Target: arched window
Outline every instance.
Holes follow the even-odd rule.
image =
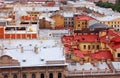
[[[17,76],[18,75],[14,74],[13,78],[17,78]]]
[[[32,78],[36,78],[36,75],[34,74],[32,74]]]
[[[58,78],[62,78],[62,74],[60,73],[58,73]]]
[[[4,78],[8,78],[8,75],[4,75]]]
[[[24,74],[23,73],[22,78],[27,78],[26,74]]]
[[[44,74],[42,73],[40,76],[40,78],[44,78]]]
[[[50,73],[49,76],[49,78],[53,78],[53,73]]]

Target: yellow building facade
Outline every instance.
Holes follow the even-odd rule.
[[[112,19],[111,18],[113,17],[110,18],[111,20],[107,19],[109,20],[106,20],[102,19],[104,20],[100,20],[99,19],[100,23],[102,23],[109,26],[109,27],[114,29],[118,31],[120,31],[120,18]]]
[[[106,48],[106,44],[105,43],[95,42],[80,42],[79,45],[79,49],[82,51],[91,51],[93,53],[98,52],[96,51],[102,50]]]
[[[63,28],[64,26],[64,17],[61,15],[57,13],[55,14],[54,14],[50,17],[55,21],[54,26],[56,28]]]
[[[94,18],[84,15],[74,15],[74,29],[77,30],[81,30],[89,27],[91,20],[96,20]]]

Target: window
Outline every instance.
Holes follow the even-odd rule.
[[[98,44],[96,48],[99,49],[99,45]]]
[[[27,78],[25,73],[24,75],[23,73],[22,78]]]
[[[6,26],[6,22],[0,22],[0,26]]]
[[[82,22],[82,25],[84,25],[84,22]]]
[[[95,48],[94,44],[93,47],[92,45],[93,49]]]
[[[36,75],[34,74],[32,74],[32,78],[36,78]]]
[[[17,78],[17,76],[18,75],[14,74],[13,78]]]
[[[58,73],[58,78],[62,78],[62,74],[60,73]]]
[[[120,53],[118,53],[118,57],[120,57]]]
[[[68,22],[69,24],[71,23],[69,22]]]
[[[90,45],[88,45],[88,49],[90,49]]]
[[[53,78],[53,73],[50,73],[49,76],[49,78]]]
[[[86,49],[86,45],[83,45],[84,49]]]
[[[40,76],[40,78],[44,78],[44,74],[42,73]]]
[[[78,27],[80,27],[80,24],[78,24]]]
[[[8,75],[4,75],[4,78],[8,78]]]

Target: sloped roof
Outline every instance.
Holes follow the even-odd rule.
[[[37,66],[45,66],[50,65],[45,63],[48,61],[56,61],[54,60],[61,61],[59,60],[64,61],[65,59],[65,57],[63,55],[63,49],[64,48],[60,47],[59,42],[61,41],[59,41],[60,39],[55,41],[54,39],[42,40],[33,39],[31,40],[26,40],[22,39],[24,40],[10,40],[12,41],[4,40],[2,43],[3,43],[5,48],[6,48],[4,53],[3,54],[3,55],[7,55],[15,59],[16,61],[17,59],[19,63],[20,61],[20,66],[22,67]],[[34,47],[37,46],[38,48],[38,53],[36,53]],[[55,47],[55,43],[57,41],[58,43]],[[23,52],[21,51],[21,47],[23,47]],[[3,69],[6,66],[2,66]],[[52,65],[57,65],[55,64],[49,64]],[[11,42],[11,44],[9,43],[7,42]],[[0,44],[0,45],[1,46],[3,44]],[[0,57],[2,56],[1,54]],[[57,64],[60,65],[62,64]],[[63,63],[62,65],[64,65]],[[1,65],[0,67],[1,69]]]
[[[77,56],[81,58],[83,58],[87,55],[89,55],[89,52],[85,52],[78,50],[74,50],[73,52],[75,56]]]
[[[120,44],[120,36],[116,36],[110,41],[115,42],[119,42]]]
[[[91,20],[95,20],[95,19],[89,16],[85,15],[76,15],[75,18],[77,20],[87,20],[87,21]]]
[[[111,52],[111,51],[106,50],[102,50],[102,51],[97,52],[91,55],[92,59],[95,60],[110,59],[113,60],[113,56]]]
[[[91,29],[94,29],[99,28],[108,29],[109,27],[107,25],[99,23],[96,23],[88,27]]]
[[[74,40],[79,40],[81,42],[94,42],[98,41],[99,36],[98,35],[94,35],[88,34],[86,35],[76,35],[74,38]]]

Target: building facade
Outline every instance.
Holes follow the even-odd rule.
[[[100,20],[100,22],[107,25],[111,28],[112,28],[116,31],[120,31],[120,18],[119,17],[115,18],[114,17],[110,17],[109,20],[105,19],[104,18]],[[115,17],[116,17],[116,16],[115,15]]]
[[[55,21],[54,26],[54,28],[64,28],[64,19],[63,15],[62,15],[58,13],[54,13],[56,14],[52,13],[54,14],[49,18],[51,18]]]
[[[73,13],[69,13],[65,12],[64,14],[63,12],[64,20],[64,25],[66,28],[69,27],[73,27],[74,25],[74,20],[73,16],[74,14]]]
[[[65,66],[42,66],[44,67],[40,66],[42,67],[21,67],[7,68],[0,68],[1,71],[0,72],[1,72],[0,77],[3,78],[66,78],[64,77],[65,73]]]
[[[92,23],[93,24],[95,21],[95,19],[89,16],[85,15],[74,15],[74,29],[77,30],[81,30],[87,28],[91,25],[90,23]],[[91,22],[93,21],[93,23]]]

